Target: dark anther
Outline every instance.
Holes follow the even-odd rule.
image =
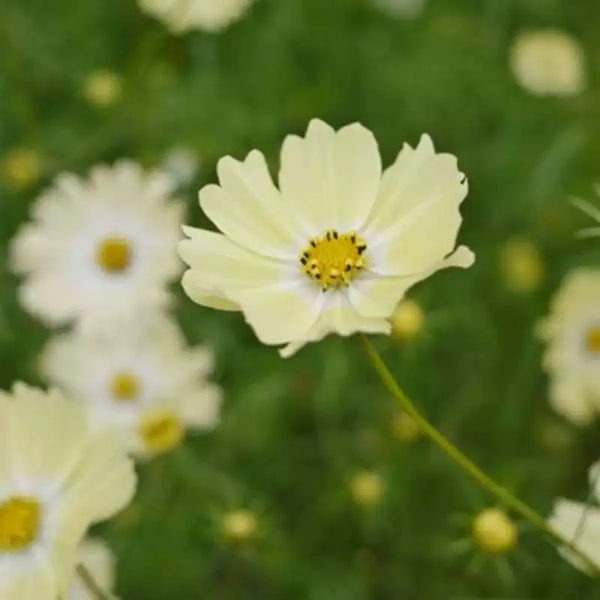
[[[307,263],[307,259],[306,257],[302,257],[300,260],[303,265],[306,265]]]
[[[357,245],[357,250],[359,254],[359,255],[363,253],[366,249],[367,246],[363,244],[358,246]]]
[[[334,230],[333,231],[333,235],[335,239],[338,239],[338,232]]]

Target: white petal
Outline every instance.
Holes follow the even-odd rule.
[[[177,412],[188,427],[199,429],[211,429],[218,423],[222,401],[222,391],[220,387],[214,384],[206,384],[181,396],[176,400]]]
[[[458,170],[455,156],[447,154],[436,154],[429,136],[423,136],[415,151],[406,145],[394,165],[384,173],[381,189],[362,235],[368,240],[372,251],[379,259],[370,264],[371,269],[381,274],[394,275],[412,274],[425,270],[448,254],[454,248],[461,221],[459,206],[466,195],[468,187],[463,174]]]
[[[351,283],[348,291],[350,301],[357,312],[365,318],[389,318],[393,312],[398,303],[412,286],[428,277],[438,270],[450,267],[456,267],[467,268],[473,264],[474,256],[472,252],[462,245],[450,256],[435,264],[428,270],[415,275],[400,277],[384,277],[370,273],[366,273]]]
[[[358,124],[349,125],[336,133],[330,126],[320,120],[313,120],[309,125],[305,138],[289,135],[284,142],[281,155],[280,187],[285,200],[289,202],[298,218],[304,221],[306,236],[322,235],[327,229],[336,228],[343,232],[355,230],[363,224],[373,205],[381,179],[381,164],[377,143],[371,132]]]
[[[228,156],[219,161],[218,170],[220,185],[208,185],[200,191],[200,202],[202,209],[218,228],[234,241],[252,251],[263,255],[284,258],[296,258],[300,241],[294,232],[294,225],[289,211],[272,181],[263,154],[253,150],[242,163]]]
[[[330,291],[331,296],[327,298],[327,302],[318,320],[310,329],[303,338],[293,341],[280,351],[282,358],[288,358],[294,354],[307,343],[318,341],[333,332],[343,336],[348,336],[358,332],[390,334],[392,328],[387,320],[360,316],[350,303],[344,291]]]
[[[550,387],[549,394],[549,399],[550,403],[557,412],[576,425],[583,426],[590,424],[594,419],[598,413],[598,409],[588,396],[582,382],[568,374],[557,373],[554,378]]]

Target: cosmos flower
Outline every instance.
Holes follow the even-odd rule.
[[[149,14],[159,19],[174,33],[183,33],[194,29],[198,29],[213,32],[220,31],[242,17],[254,0],[139,0],[140,7]]]
[[[180,254],[190,268],[183,277],[183,288],[196,303],[213,308],[241,311],[259,338],[264,344],[285,345],[281,355],[289,356],[309,341],[316,341],[333,332],[346,336],[356,332],[391,333],[389,318],[407,290],[436,271],[450,266],[469,267],[474,255],[465,247],[454,248],[461,221],[459,206],[467,193],[467,183],[452,154],[436,154],[431,139],[424,134],[415,150],[406,144],[394,164],[383,173],[377,144],[372,134],[358,123],[336,131],[320,120],[311,121],[305,137],[289,136],[282,145],[279,190],[273,183],[263,154],[254,150],[241,162],[227,156],[218,162],[219,185],[209,185],[200,191],[200,206],[222,233],[187,227],[183,229],[190,239],[180,243]]]
[[[550,401],[558,412],[576,424],[583,425],[589,423],[600,409],[600,271],[591,269],[579,269],[568,275],[553,301],[550,314],[542,323],[539,329],[540,336],[547,344],[543,364],[551,378],[550,391]]]
[[[176,325],[166,318],[153,316],[103,331],[68,333],[57,337],[49,343],[42,356],[41,365],[43,373],[50,382],[84,403],[92,425],[101,428],[107,427],[121,432],[129,449],[140,455],[154,455],[171,449],[183,440],[186,427],[208,429],[213,427],[218,420],[221,397],[221,389],[207,380],[213,366],[212,352],[203,346],[189,348]]]
[[[573,545],[600,566],[600,509],[596,506],[564,499],[560,499],[555,502],[553,511],[547,524],[566,539],[572,540]],[[569,548],[562,547],[558,549],[562,556],[575,567],[585,572],[590,572],[590,565],[587,564]],[[597,462],[590,470],[589,478],[593,496],[597,503],[600,498],[598,480],[598,470],[600,466]]]
[[[541,30],[520,33],[514,41],[510,51],[510,66],[519,85],[535,96],[569,96],[579,94],[584,88],[586,80],[584,51],[578,41],[567,33],[557,30]]]
[[[11,255],[13,270],[26,276],[19,293],[23,306],[48,324],[56,326],[76,322],[85,327],[92,324],[101,325],[104,320],[136,315],[140,309],[157,309],[166,306],[170,298],[166,284],[179,273],[181,268],[175,249],[180,236],[182,204],[169,201],[170,178],[162,173],[144,173],[138,164],[123,161],[111,166],[98,166],[93,169],[89,178],[85,180],[71,174],[64,174],[35,202],[32,213],[33,222],[23,226],[12,243]]]
[[[115,559],[113,554],[109,547],[101,540],[92,538],[87,538],[79,545],[77,562],[85,566],[99,587],[106,593],[111,593],[114,585],[115,575]],[[97,600],[77,575],[72,582],[66,600]]]
[[[0,597],[7,600],[55,600],[65,594],[72,580],[77,557],[78,544],[91,524],[109,518],[128,504],[133,495],[136,482],[132,464],[115,436],[107,433],[97,436],[88,426],[79,404],[68,400],[56,391],[48,393],[16,383],[12,393],[0,392]]]

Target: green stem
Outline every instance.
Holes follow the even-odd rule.
[[[366,337],[362,336],[363,344],[371,362],[386,387],[399,403],[404,411],[414,419],[422,431],[426,435],[446,454],[483,487],[549,537],[575,554],[589,566],[593,575],[600,576],[600,566],[574,545],[572,541],[564,537],[548,525],[545,519],[505,488],[491,478],[469,459],[431,424],[420,412],[398,384],[373,345]]]
[[[113,596],[106,592],[98,585],[90,571],[83,564],[79,564],[76,568],[77,573],[93,597],[97,600],[113,600]]]

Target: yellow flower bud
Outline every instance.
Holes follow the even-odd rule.
[[[390,320],[392,327],[392,331],[395,336],[401,339],[408,340],[414,339],[423,329],[425,322],[425,315],[423,310],[418,303],[409,299],[405,299],[398,304]]]
[[[392,425],[394,434],[397,439],[403,442],[411,442],[417,439],[421,436],[421,429],[415,420],[408,414],[404,412],[395,414]]]
[[[537,248],[532,242],[522,238],[514,238],[507,241],[501,253],[501,267],[503,279],[507,289],[513,292],[522,293],[532,292],[539,288],[544,279],[545,273],[544,264]]]
[[[516,526],[512,520],[500,509],[486,509],[479,513],[473,521],[472,530],[473,539],[477,545],[484,553],[496,555],[506,554],[515,546],[518,540],[518,531]]]
[[[5,156],[3,167],[4,175],[9,184],[18,189],[25,189],[31,186],[39,179],[41,172],[41,158],[38,152],[31,148],[14,148]]]
[[[92,104],[103,107],[110,106],[120,99],[122,88],[121,78],[114,72],[107,70],[97,70],[91,72],[85,80],[83,84],[82,93],[86,100]]]
[[[377,473],[366,471],[356,473],[351,482],[351,492],[354,499],[357,503],[366,506],[371,506],[377,504],[380,500],[383,493],[384,486],[381,478]]]
[[[228,512],[223,516],[222,527],[225,537],[233,541],[240,542],[247,541],[255,536],[258,526],[257,520],[255,516],[251,511],[244,509],[239,509]]]

